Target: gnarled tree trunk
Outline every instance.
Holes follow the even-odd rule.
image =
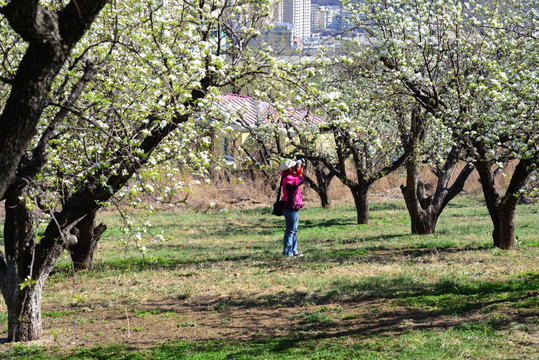
[[[106,231],[107,227],[103,222],[96,226],[96,215],[98,210],[95,209],[79,221],[75,227],[78,231],[77,239],[77,243],[69,246],[69,249],[75,270],[93,270],[93,262],[94,254],[97,249],[97,245],[102,234]]]
[[[450,187],[449,183],[454,172],[455,172],[461,150],[459,147],[453,147],[448,155],[445,163],[442,169],[434,171],[438,179],[435,194],[428,194],[418,171],[418,165],[416,156],[411,156],[407,161],[406,165],[407,177],[406,186],[402,185],[401,188],[410,217],[411,221],[411,230],[412,234],[434,234],[438,219],[445,207],[457,194],[461,192],[467,179],[473,170],[470,164],[466,164]]]
[[[34,220],[31,212],[23,202],[24,187],[10,188],[7,193],[5,206],[6,214],[4,230],[5,252],[5,260],[0,256],[0,285],[8,310],[8,340],[13,341],[28,341],[40,339],[41,334],[41,295],[44,284],[63,248],[61,241],[50,242],[43,244],[37,241],[34,229]],[[44,245],[47,249],[44,253]]]
[[[411,176],[415,178],[415,180],[411,182],[407,179],[407,186],[401,185],[401,190],[403,194],[410,218],[411,222],[411,234],[432,234],[435,230],[439,214],[434,209],[432,205],[432,196],[426,193],[423,181],[420,179],[418,174]]]
[[[480,179],[487,207],[493,223],[494,229],[492,234],[494,246],[505,250],[514,248],[515,242],[515,217],[516,207],[518,203],[518,192],[527,182],[531,174],[532,168],[532,160],[520,160],[516,167],[504,196],[500,196],[495,186],[494,175],[492,171],[492,164],[485,160],[486,156],[480,151],[483,156],[476,164]]]

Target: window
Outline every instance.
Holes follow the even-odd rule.
[[[223,157],[227,160],[234,160],[233,151],[233,147],[234,143],[232,139],[230,138],[224,137],[223,140],[222,151]]]

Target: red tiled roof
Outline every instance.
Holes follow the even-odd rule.
[[[247,96],[236,94],[223,94],[218,97],[214,103],[220,111],[228,114],[240,125],[246,128],[250,128],[261,122],[266,122],[272,120],[278,122],[281,116],[269,102]],[[321,124],[326,122],[325,118],[296,108],[288,108],[285,115],[288,120],[297,123],[306,121],[314,124]]]

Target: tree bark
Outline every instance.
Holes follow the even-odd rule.
[[[21,290],[16,289],[11,300],[5,299],[8,311],[8,341],[32,341],[40,339],[42,331],[41,310],[41,297],[43,286],[48,274],[45,274],[34,283]],[[18,288],[19,284],[15,278],[6,279],[13,287]]]
[[[504,206],[500,206],[499,210],[499,216],[497,217],[497,221],[494,225],[494,229],[492,234],[494,246],[504,250],[509,250],[514,248],[515,244],[515,230],[516,226],[515,221],[515,217],[516,205],[509,208],[505,208]]]
[[[40,5],[37,1],[12,1],[0,10],[7,20],[14,31],[18,33],[29,45],[17,69],[17,73],[11,81],[11,89],[0,118],[0,200],[14,178],[19,162],[36,131],[36,125],[49,101],[49,94],[52,83],[65,62],[72,48],[84,34],[108,0],[79,0],[71,2],[58,12],[53,12]]]
[[[28,341],[40,339],[41,334],[41,295],[44,284],[54,264],[63,249],[61,241],[57,241],[44,253],[40,243],[36,242],[34,227],[34,220],[31,212],[21,200],[23,198],[25,185],[17,187],[11,187],[5,203],[6,215],[4,229],[4,237],[6,252],[6,260],[0,259],[0,285],[8,310],[8,341]]]
[[[369,224],[369,206],[368,195],[369,187],[359,187],[357,188],[351,189],[356,209],[357,217],[357,224]]]
[[[528,159],[524,160],[520,160],[516,167],[504,196],[502,198],[495,187],[494,174],[492,171],[492,164],[486,160],[486,156],[480,147],[476,146],[479,150],[479,156],[483,155],[476,165],[479,175],[486,203],[494,228],[492,235],[494,246],[506,250],[514,249],[515,243],[515,219],[516,207],[518,203],[518,192],[527,182],[531,174],[532,168],[532,160]]]
[[[411,234],[430,234],[434,233],[437,223],[438,215],[431,205],[432,200],[432,196],[428,196],[420,190],[425,188],[423,182],[418,178],[417,180],[418,175],[413,183],[408,181],[407,182],[406,186],[401,185],[401,190],[403,194],[410,218],[411,222]]]
[[[431,234],[435,232],[438,219],[447,204],[457,195],[463,190],[465,182],[473,170],[469,163],[465,165],[452,185],[448,186],[452,176],[456,169],[461,149],[455,146],[449,153],[442,169],[434,171],[437,178],[437,183],[436,190],[433,195],[427,193],[423,182],[419,175],[417,159],[414,155],[407,160],[406,165],[407,177],[406,186],[402,185],[401,188],[410,217],[411,221],[411,230],[412,234]]]
[[[106,231],[107,227],[103,222],[96,226],[96,220],[97,208],[79,221],[75,227],[78,230],[77,243],[68,247],[70,252],[75,271],[84,270],[93,270],[93,262],[94,254],[97,249],[98,242],[102,234]]]

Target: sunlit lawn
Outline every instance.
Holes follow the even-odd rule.
[[[115,213],[101,217],[109,227],[100,243],[93,272],[82,272],[72,276],[67,255],[63,256],[49,280],[43,298],[44,338],[51,339],[42,346],[4,346],[3,354],[8,358],[141,359],[145,358],[232,359],[264,358],[269,359],[524,359],[537,358],[538,340],[539,250],[539,205],[520,205],[517,216],[517,250],[503,251],[492,247],[491,226],[487,210],[479,198],[460,197],[446,209],[439,221],[436,234],[429,236],[410,235],[408,215],[402,201],[372,203],[370,225],[357,225],[354,207],[340,206],[327,210],[312,208],[301,210],[298,244],[305,257],[290,259],[281,256],[283,219],[271,216],[268,208],[250,210],[200,213],[159,213],[149,217],[151,234],[164,234],[165,241],[154,242],[151,236],[144,237],[147,252],[143,257],[132,239],[124,238],[123,225]],[[1,304],[0,323],[6,324],[5,307]]]

